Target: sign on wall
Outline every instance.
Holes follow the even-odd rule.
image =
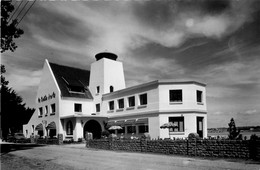
[[[52,100],[50,99],[55,98],[56,94],[53,92],[54,93],[43,96],[39,98],[38,99],[38,103],[45,102],[43,101]]]

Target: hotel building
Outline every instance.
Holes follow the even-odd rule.
[[[122,62],[117,61],[117,55],[106,52],[96,54],[96,61],[91,64],[90,70],[84,70],[72,67],[60,65],[45,60],[41,80],[38,89],[36,99],[36,109],[29,122],[23,126],[23,131],[26,137],[33,135],[48,136],[55,136],[62,133],[64,138],[72,138],[75,140],[85,137],[86,132],[91,132],[94,138],[101,138],[101,132],[105,130],[105,125],[108,127],[116,125],[123,128],[114,132],[121,135],[130,136],[134,133],[135,136],[142,136],[145,132],[149,134],[151,138],[185,138],[191,133],[197,133],[202,137],[207,137],[206,85],[202,83],[194,81],[184,81],[158,80],[126,88],[123,66]],[[174,128],[160,128],[164,123],[172,122],[178,126]]]

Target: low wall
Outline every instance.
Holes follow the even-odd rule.
[[[40,138],[32,136],[30,137],[30,141],[31,143],[42,144],[54,144],[58,145],[63,144],[63,136],[62,134],[58,134],[58,137],[56,138],[50,139],[52,138]]]
[[[90,140],[86,141],[86,147],[99,149],[114,150],[121,150],[135,152],[158,153],[166,154],[183,155],[195,156],[206,157],[210,157],[233,158],[241,158],[246,159],[250,158],[259,159],[259,152],[258,152],[260,145],[260,141],[240,140],[108,140],[102,139],[100,140]]]

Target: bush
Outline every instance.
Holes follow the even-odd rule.
[[[109,137],[110,134],[108,130],[105,130],[101,132],[101,136],[108,137]]]
[[[196,140],[194,139],[200,140],[201,139],[197,133],[190,133],[188,136],[188,140]]]

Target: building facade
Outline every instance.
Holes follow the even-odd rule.
[[[135,86],[126,88],[123,66],[122,62],[117,61],[117,55],[105,52],[96,55],[96,61],[92,63],[90,71],[51,63],[45,60],[43,71],[36,98],[36,110],[27,125],[24,125],[23,130],[26,137],[33,135],[47,136],[52,137],[58,134],[63,134],[64,138],[72,138],[77,141],[80,138],[84,138],[87,132],[91,132],[94,138],[100,138],[102,133],[107,127],[118,126],[123,128],[112,132],[120,135],[129,136],[133,135],[138,136],[148,133],[151,138],[185,138],[191,133],[197,133],[202,137],[207,137],[207,119],[206,96],[206,85],[202,83],[194,81],[186,81],[180,82],[168,80],[158,80]],[[173,128],[160,128],[164,123],[172,122],[177,126]]]

